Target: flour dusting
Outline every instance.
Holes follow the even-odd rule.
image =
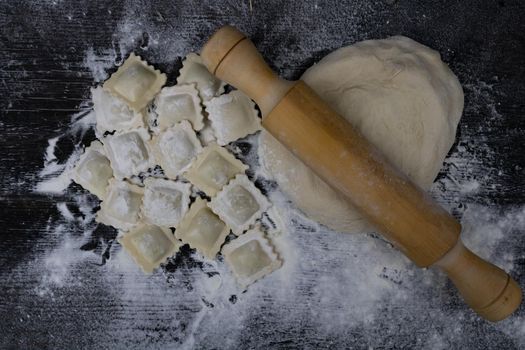
[[[94,125],[95,120],[93,111],[83,111],[76,114],[71,117],[71,123],[69,129],[63,134],[52,138],[48,140],[48,144],[44,156],[44,168],[39,172],[38,177],[42,180],[33,188],[36,192],[56,194],[63,193],[67,188],[71,182],[71,171],[81,155],[83,149],[82,140],[89,129]],[[67,160],[60,162],[55,154],[58,142],[63,138],[67,138],[71,137],[75,139],[73,151]],[[80,107],[85,109],[86,102]]]
[[[88,68],[95,82],[99,83],[109,78],[108,70],[113,68],[117,62],[117,53],[115,49],[111,49],[105,50],[99,53],[96,53],[94,48],[90,47],[85,53],[84,66]]]
[[[403,345],[391,343],[394,337],[403,335],[419,348],[443,349],[463,348],[473,345],[465,334],[481,336],[486,333],[503,333],[518,347],[525,346],[525,317],[522,311],[501,323],[495,325],[482,321],[465,306],[442,272],[419,269],[377,234],[349,235],[333,232],[307,218],[293,206],[263,170],[257,156],[258,136],[250,136],[231,145],[229,149],[250,166],[248,173],[276,207],[285,230],[271,237],[284,264],[280,270],[244,290],[239,288],[223,259],[210,261],[186,247],[152,276],[145,276],[115,240],[116,231],[95,223],[94,216],[101,202],[70,182],[70,171],[88,142],[85,136],[94,133],[94,116],[87,101],[81,105],[81,112],[73,117],[67,130],[49,139],[35,192],[52,194],[57,197],[56,214],[50,216],[46,230],[34,245],[46,244],[49,249],[34,255],[13,270],[13,275],[28,274],[31,297],[26,301],[27,309],[37,309],[42,300],[51,301],[60,311],[66,305],[76,305],[77,313],[69,322],[85,322],[85,333],[98,344],[121,347],[198,348],[286,347],[288,339],[294,344],[308,334],[335,348],[345,345],[332,340],[343,334],[362,348],[383,348]],[[525,206],[494,205],[490,200],[482,201],[477,198],[502,186],[496,154],[477,131],[463,128],[456,145],[445,161],[445,167],[430,193],[462,221],[465,244],[482,257],[489,259],[513,274],[523,273],[514,269],[517,261],[525,259],[522,247],[516,246],[512,239],[525,231]],[[85,52],[84,67],[99,83],[133,50],[139,50],[153,62],[162,66],[174,82],[181,57],[197,49],[203,38],[186,38],[175,24],[168,26],[163,9],[144,6],[149,15],[140,15],[141,7],[128,6],[116,29],[113,47],[107,49],[91,48]],[[465,114],[486,114],[489,127],[497,127],[501,118],[491,85],[480,81],[470,81],[463,85],[469,100]],[[281,56],[269,58],[289,76],[294,71],[284,63],[306,55],[292,43]],[[60,142],[71,138],[73,145],[71,153],[64,161],[57,156]],[[50,334],[56,325],[50,313],[38,316],[48,324]],[[335,47],[344,44],[336,40],[329,43]],[[323,41],[319,40],[317,49],[325,49]],[[320,37],[326,38],[330,33],[321,30]],[[399,327],[401,321],[408,323],[412,327]],[[202,31],[211,31],[211,25]]]
[[[41,177],[46,179],[38,183],[36,187],[37,192],[57,193],[62,193],[68,186],[71,180],[70,179],[69,172],[72,168],[81,154],[78,152],[70,157],[65,163],[59,163],[54,153],[55,151],[56,145],[60,137],[56,137],[49,140],[44,160],[44,166],[39,175]]]

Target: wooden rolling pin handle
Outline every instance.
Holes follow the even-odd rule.
[[[437,265],[448,274],[468,304],[481,316],[492,321],[503,319],[512,313],[521,303],[521,291],[518,285],[502,270],[478,257],[463,246],[459,237],[461,226],[454,218],[433,201],[430,197],[384,159],[381,154],[362,137],[360,133],[334,111],[310,88],[303,81],[291,82],[281,79],[268,66],[251,41],[234,28],[226,26],[219,30],[206,44],[201,52],[203,60],[208,69],[220,78],[244,92],[258,104],[263,115],[263,126],[267,130],[325,181],[348,198],[379,231],[420,267]]]
[[[209,70],[218,77],[234,86],[242,91],[256,102],[261,110],[263,117],[268,115],[276,104],[281,100],[295,83],[282,79],[271,70],[251,41],[246,38],[243,34],[233,27],[225,26],[218,31],[206,44],[201,53],[202,59]],[[230,54],[234,51],[242,54]]]
[[[444,270],[457,288],[467,304],[477,313],[484,318],[493,322],[500,321],[508,316],[520,305],[522,298],[522,293],[519,286],[506,272],[494,265],[482,259],[466,248],[460,239],[455,247],[442,258],[434,264]]]

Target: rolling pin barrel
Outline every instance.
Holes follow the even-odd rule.
[[[392,243],[420,267],[435,265],[443,269],[453,281],[468,304],[480,315],[491,321],[501,320],[511,314],[521,303],[521,291],[518,285],[501,269],[481,259],[464,247],[459,237],[461,230],[460,223],[438,205],[423,191],[387,162],[381,154],[349,123],[328,106],[315,92],[302,81],[292,82],[281,79],[268,66],[251,41],[233,27],[226,26],[221,29],[207,42],[202,51],[202,57],[205,64],[212,73],[245,93],[258,104],[263,115],[263,126],[268,131],[326,182],[341,193]]]

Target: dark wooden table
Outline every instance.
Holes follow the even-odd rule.
[[[59,162],[69,158],[78,135],[70,134],[71,115],[85,108],[89,89],[102,74],[88,69],[97,58],[105,57],[108,68],[133,49],[175,78],[183,55],[197,50],[216,28],[229,22],[249,34],[272,66],[287,78],[297,79],[306,68],[335,48],[362,40],[403,34],[439,51],[463,84],[465,91],[465,109],[456,143],[432,193],[470,227],[494,229],[499,237],[486,240],[491,243],[481,253],[502,265],[511,267],[513,276],[525,287],[525,218],[524,156],[525,122],[525,4],[520,0],[478,1],[251,1],[166,1],[51,1],[3,0],[0,5],[0,348],[176,348],[180,345],[198,348],[409,348],[513,349],[525,346],[524,307],[511,319],[496,327],[475,317],[458,299],[452,286],[438,273],[407,268],[391,274],[385,262],[385,279],[397,286],[381,300],[373,320],[358,322],[347,317],[338,305],[324,304],[311,283],[332,271],[338,263],[352,264],[352,258],[330,258],[344,255],[345,236],[296,222],[296,232],[291,233],[297,247],[305,242],[325,247],[318,267],[303,269],[304,289],[286,291],[293,296],[281,297],[259,290],[256,305],[242,306],[242,294],[229,296],[230,303],[218,307],[198,296],[201,287],[192,282],[192,274],[214,274],[207,265],[192,258],[189,249],[171,262],[160,275],[146,282],[116,272],[111,280],[105,279],[116,233],[103,227],[91,227],[87,237],[76,223],[65,223],[60,232],[83,240],[77,249],[88,257],[78,262],[65,251],[59,263],[46,259],[48,251],[60,249],[64,237],[52,233],[62,219],[56,203],[68,205],[76,219],[86,215],[74,210],[79,198],[95,201],[74,184],[65,193],[56,195],[35,192],[49,139],[69,132],[59,140],[55,154]],[[48,265],[58,270],[62,261],[73,267],[67,284],[42,290],[42,280],[55,278],[44,273]],[[239,322],[230,324],[212,323],[209,318],[220,320],[229,312],[239,315]],[[336,326],[323,321],[321,309],[339,319]],[[181,290],[196,296],[177,303]],[[172,303],[154,296],[159,293],[173,296]],[[405,301],[395,298],[397,289],[409,296]],[[476,189],[464,190],[471,180]],[[375,239],[384,251],[391,248]],[[89,131],[84,140],[95,137]]]

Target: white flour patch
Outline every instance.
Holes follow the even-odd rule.
[[[57,208],[61,214],[66,220],[71,221],[75,221],[75,219],[72,213],[67,206],[67,204],[65,203],[57,203]]]
[[[480,187],[480,183],[476,180],[470,180],[472,181],[468,181],[462,184],[458,184],[460,187],[460,191],[462,194],[475,193]]]
[[[69,173],[78,158],[80,154],[77,152],[71,155],[71,157],[64,163],[59,163],[55,155],[56,146],[61,136],[49,139],[44,160],[44,167],[39,174],[39,177],[44,179],[43,181],[39,182],[35,188],[36,192],[49,193],[61,193],[68,187],[71,180]]]
[[[40,284],[35,291],[38,296],[53,295],[53,289],[77,286],[81,286],[81,281],[70,274],[71,269],[77,264],[84,263],[87,256],[91,256],[91,253],[81,252],[79,249],[80,245],[78,241],[67,236],[66,228],[60,225],[50,234],[60,236],[60,245],[40,260],[34,262],[38,264],[42,264],[43,268],[43,273],[41,276]]]
[[[500,213],[496,213],[488,208],[478,205],[472,205],[466,211],[462,221],[463,229],[462,236],[466,245],[477,254],[483,258],[491,261],[507,271],[511,271],[514,267],[513,263],[515,258],[513,251],[497,249],[499,244],[504,244],[511,247],[513,242],[509,240],[513,233],[525,230],[525,206],[509,209]],[[498,250],[499,254],[493,254]]]
[[[44,157],[44,168],[39,172],[38,177],[42,180],[34,187],[35,192],[57,194],[64,193],[71,182],[71,171],[83,151],[82,139],[90,128],[93,127],[95,121],[93,112],[89,111],[88,112],[82,111],[72,116],[70,127],[64,134],[57,136],[48,140],[48,145]],[[60,140],[66,137],[71,137],[76,138],[72,154],[63,162],[60,162],[55,154],[57,150],[57,145]]]
[[[60,217],[53,222],[51,219],[48,225],[46,235],[48,242],[54,244],[55,248],[45,253],[45,255],[37,257],[33,263],[37,272],[38,270],[39,282],[35,289],[35,293],[40,297],[53,296],[56,289],[78,287],[82,287],[82,278],[71,273],[77,266],[99,260],[98,256],[92,252],[79,249],[84,243],[86,237],[92,234],[93,230],[93,223],[92,207],[87,200],[87,195],[78,195],[73,203],[58,202],[57,207]],[[69,205],[78,209],[81,215],[75,214],[70,210]],[[82,234],[78,234],[80,228]]]
[[[56,161],[57,159],[54,153],[55,152],[55,148],[60,137],[58,136],[48,140],[48,145],[45,152],[44,159],[44,168],[41,173],[41,174],[46,175],[54,172],[54,168],[53,165],[56,165]]]
[[[89,69],[93,78],[96,83],[100,83],[110,77],[107,71],[115,66],[117,58],[117,55],[114,49],[105,50],[98,54],[92,47],[85,52],[84,66]]]

